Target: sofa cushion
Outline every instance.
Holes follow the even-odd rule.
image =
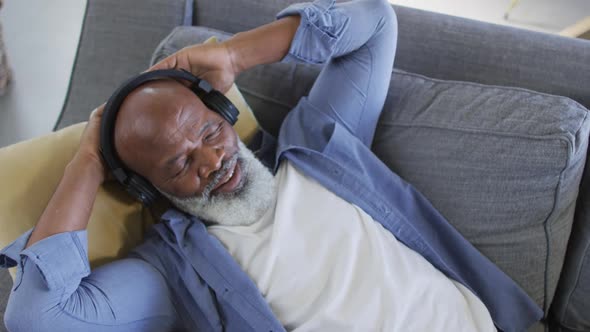
[[[475,82],[487,84],[517,86],[544,92],[567,96],[590,108],[590,94],[587,88],[590,84],[590,42],[582,39],[566,38],[561,36],[505,26],[396,5],[392,5],[398,19],[398,43],[395,67],[411,72],[419,73],[431,77]],[[193,25],[206,26],[233,33],[247,30],[272,21],[278,13],[292,3],[303,2],[300,0],[227,0],[205,1],[194,0]]]
[[[590,164],[586,163],[585,174],[582,180],[581,191],[578,203],[575,220],[570,239],[565,263],[558,286],[556,296],[551,308],[553,323],[558,323],[560,327],[565,327],[569,331],[590,331]]]
[[[2,167],[0,174],[0,181],[3,185],[0,194],[0,248],[5,247],[23,233],[34,226],[45,208],[60,180],[66,165],[72,158],[78,146],[85,123],[80,123],[50,134],[19,143],[0,149],[0,163]],[[88,226],[88,248],[90,264],[94,267],[123,256],[132,248],[141,243],[145,228],[152,223],[152,219],[140,204],[127,195],[124,190],[112,182],[106,182],[98,192]],[[15,269],[11,269],[11,273],[14,279]]]
[[[398,72],[393,78],[389,97],[379,123],[373,147],[376,153],[395,171],[425,194],[439,211],[473,244],[525,289],[530,296],[547,311],[552,301],[563,264],[572,225],[580,181],[585,163],[590,125],[587,109],[570,99],[514,88],[492,86],[470,83],[437,80],[414,74]]]

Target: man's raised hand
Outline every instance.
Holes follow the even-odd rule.
[[[47,206],[40,217],[27,243],[27,248],[39,241],[55,234],[86,229],[99,186],[107,179],[107,172],[99,151],[101,117],[104,111],[104,104],[93,111],[81,137],[80,144],[73,158],[66,167],[63,175],[56,189]]]
[[[183,48],[157,63],[149,69],[149,71],[163,69],[183,69],[189,71],[194,75],[207,81],[216,89],[223,93],[227,92],[233,83],[238,72],[233,64],[231,51],[225,43],[206,43]]]
[[[96,174],[99,178],[101,183],[104,182],[107,177],[108,172],[100,153],[100,132],[101,120],[104,110],[105,104],[103,104],[96,108],[91,114],[88,122],[82,134],[79,147],[74,157],[72,162],[79,162],[96,169]]]

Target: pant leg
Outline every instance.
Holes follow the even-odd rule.
[[[15,282],[9,298],[4,318],[6,326],[11,332],[24,331],[30,332],[39,331],[169,331],[174,328],[177,321],[176,315],[165,280],[157,270],[143,260],[132,258],[119,260],[79,275],[77,265],[84,265],[84,260],[70,258],[87,254],[84,250],[76,253],[76,246],[69,247],[64,239],[73,236],[63,232],[36,243],[22,252]],[[61,271],[51,271],[55,268]]]
[[[334,4],[329,1],[320,0],[303,7],[295,5],[279,14],[279,17],[296,13],[302,15],[302,23],[295,36],[287,60],[293,60],[317,63],[326,63],[306,99],[317,109],[327,112],[361,140],[367,147],[371,144],[378,119],[386,98],[392,71],[397,41],[397,19],[390,4],[385,0],[363,0]]]

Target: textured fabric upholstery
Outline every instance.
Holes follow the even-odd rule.
[[[555,301],[552,308],[553,320],[572,331],[590,331],[590,179],[587,174],[590,174],[590,165],[586,164],[585,178],[583,179],[576,214],[576,222],[573,227],[568,249],[568,253],[562,275],[556,295]]]
[[[590,108],[590,95],[587,88],[590,84],[590,41],[563,37],[497,25],[398,6],[393,6],[398,17],[399,35],[395,64],[396,68],[437,78],[522,87],[552,94],[567,96]],[[195,1],[193,21],[194,25],[205,26],[233,33],[249,29],[273,20],[276,13],[289,4],[302,1],[294,0],[218,0],[214,1]]]
[[[96,107],[107,100],[114,90],[126,79],[148,68],[151,54],[158,44],[174,27],[190,22],[192,7],[192,2],[185,0],[126,0],[122,1],[108,0],[95,1],[89,0],[87,6],[87,11],[82,30],[69,88],[61,115],[56,125],[56,130],[72,124],[88,120],[90,112]]]
[[[443,215],[473,244],[523,287],[532,298],[547,311],[552,301],[560,274],[573,221],[578,189],[586,157],[590,120],[587,109],[572,100],[518,89],[459,82],[440,81],[413,74],[396,73],[389,101],[380,120],[374,144],[375,151],[387,164],[426,195]]]
[[[396,63],[398,68],[435,78],[476,82],[487,84],[521,87],[557,95],[567,96],[581,103],[586,107],[590,107],[590,95],[586,87],[590,85],[590,76],[585,73],[590,72],[590,41],[564,37],[470,20],[401,7],[396,7],[399,18],[399,48],[405,51],[397,53]]]
[[[305,1],[291,0],[230,0],[208,1],[202,1],[194,0],[193,25],[209,27],[230,33],[235,33],[254,28],[274,20],[277,13],[291,4]]]

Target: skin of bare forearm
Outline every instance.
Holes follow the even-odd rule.
[[[94,165],[95,163],[80,156],[76,155],[66,167],[62,178],[57,188],[41,216],[30,237],[26,247],[30,246],[36,242],[55,234],[86,229],[99,186],[103,181],[101,177],[102,171]]]
[[[276,62],[281,60],[288,52],[294,36],[300,23],[301,17],[297,15],[289,16],[246,32],[241,32],[224,42],[229,50],[235,72],[239,73],[257,65]]]

